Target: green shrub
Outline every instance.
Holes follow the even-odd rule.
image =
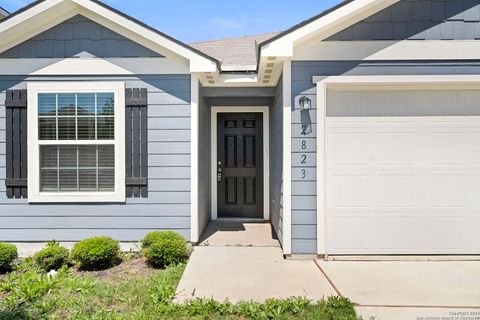
[[[157,232],[152,232],[146,235],[142,242],[143,254],[149,264],[153,266],[162,268],[170,265],[177,264],[185,260],[188,254],[186,241],[182,236],[175,232],[171,231],[155,231]]]
[[[79,268],[86,269],[102,269],[110,267],[116,262],[118,261],[120,254],[120,249],[119,242],[109,237],[94,237],[92,238],[86,239],[79,242],[73,248],[71,255],[72,260],[77,264]]]
[[[42,269],[46,271],[54,270],[58,270],[63,266],[68,264],[69,257],[69,253],[68,249],[60,246],[58,242],[53,241],[53,242],[48,243],[47,247],[40,251],[34,255],[34,260],[37,265]]]
[[[11,269],[12,264],[14,260],[18,258],[18,254],[16,246],[8,243],[0,242],[0,271],[5,271]]]

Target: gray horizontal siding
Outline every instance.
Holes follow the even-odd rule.
[[[292,104],[298,107],[298,99],[305,95],[312,99],[313,106],[316,106],[316,87],[312,82],[312,76],[364,75],[414,75],[475,74],[480,75],[480,61],[395,61],[389,62],[377,61],[295,61],[292,64]],[[300,134],[302,118],[297,107],[292,113],[292,253],[316,253],[316,147],[316,109],[309,111],[313,132],[304,137]],[[307,155],[307,164],[300,164],[302,154]],[[302,140],[306,141],[306,150],[302,149]],[[302,178],[303,174],[302,170],[305,170],[305,178]]]
[[[0,58],[63,58],[72,57],[85,52],[97,57],[111,58],[126,57],[162,57],[161,55],[112,31],[101,25],[80,15],[77,15],[38,35],[0,54]]]
[[[475,0],[402,0],[372,16],[340,32],[327,40],[346,41],[379,40],[402,40],[406,39],[417,40],[469,40],[480,39],[480,3]]]
[[[159,229],[169,229],[177,231],[189,239],[190,231],[190,75],[158,75],[137,77],[90,77],[72,78],[50,77],[12,77],[0,76],[0,241],[45,241],[53,239],[61,241],[74,241],[94,235],[108,235],[123,241],[133,241],[141,239],[148,231]],[[79,80],[92,81],[124,81],[128,88],[148,88],[149,141],[148,145],[149,175],[148,179],[149,189],[148,198],[128,198],[125,204],[56,204],[30,205],[25,199],[7,199],[5,191],[5,90],[10,88],[25,89],[27,81]]]
[[[121,239],[121,241],[130,241],[135,242],[144,237],[146,233],[160,229],[158,228],[150,229],[114,228],[110,229],[106,228],[99,228],[95,229],[2,229],[2,238],[4,241],[15,242],[43,242],[47,239],[52,239],[65,242],[76,241],[95,236],[102,235],[107,235],[115,239]],[[176,229],[175,231],[188,239],[190,235],[190,231],[185,229]]]

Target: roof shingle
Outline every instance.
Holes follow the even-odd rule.
[[[247,36],[202,42],[192,43],[190,46],[220,61],[222,71],[255,71],[257,67],[257,52],[258,44],[271,38],[277,35],[279,32],[271,32],[257,35]]]

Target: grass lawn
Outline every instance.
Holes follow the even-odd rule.
[[[147,267],[143,259],[139,257],[128,257],[120,264],[108,270],[83,272],[73,268],[60,270],[56,276],[50,276],[38,270],[29,259],[17,266],[14,271],[6,275],[0,275],[0,319],[137,319],[301,319],[350,320],[357,319],[352,305],[348,300],[332,298],[316,303],[312,303],[302,298],[283,300],[270,300],[263,304],[248,302],[233,305],[227,302],[221,303],[210,300],[195,300],[182,305],[173,303],[174,293],[184,269],[184,264],[167,268],[163,270],[157,270]]]

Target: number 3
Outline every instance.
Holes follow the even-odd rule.
[[[306,171],[307,170],[303,169],[301,171],[301,178],[304,179],[306,178]]]

